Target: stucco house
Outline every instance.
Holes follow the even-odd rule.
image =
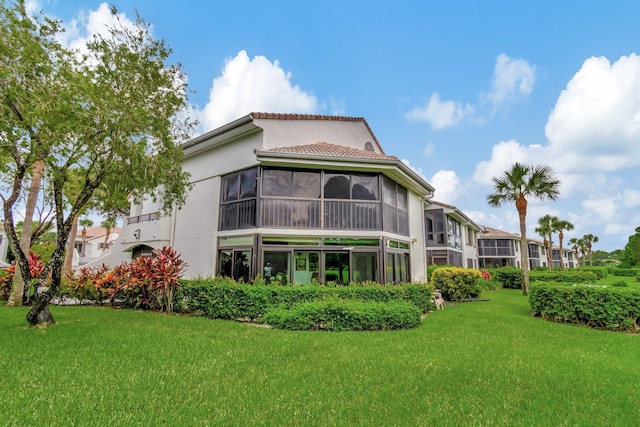
[[[450,265],[459,267],[478,268],[478,235],[482,231],[482,227],[469,218],[466,214],[454,206],[437,201],[432,201],[425,209],[425,220],[427,255],[427,264]]]
[[[104,262],[108,265],[112,265],[107,256],[110,252],[113,245],[119,236],[121,229],[120,227],[111,228],[107,238],[107,230],[101,226],[86,227],[86,232],[83,238],[83,228],[79,227],[77,231],[74,243],[74,249],[78,255],[76,264],[74,255],[74,268],[85,266],[96,261]]]
[[[379,281],[384,283],[426,281],[425,207],[429,207],[434,188],[409,167],[393,156],[386,154],[364,118],[293,114],[252,113],[184,143],[183,168],[190,173],[193,186],[183,207],[169,215],[161,215],[158,204],[149,201],[132,206],[131,213],[112,249],[112,264],[152,253],[152,249],[173,246],[188,264],[187,277],[227,276],[247,282],[259,275],[268,280],[305,284],[310,283]]]
[[[5,229],[4,228],[4,223],[0,221],[0,268],[4,267],[8,265],[6,262],[8,249],[8,241]]]
[[[520,235],[504,231],[486,226],[482,226],[482,231],[478,236],[478,259],[480,268],[491,268],[508,266],[521,268],[520,241]],[[547,251],[548,250],[543,241],[527,237],[529,262],[530,269],[540,266],[548,268]],[[552,266],[560,266],[561,261],[566,268],[572,268],[577,266],[575,259],[575,251],[570,248],[563,247],[562,252],[562,258],[558,246],[553,246],[552,255]]]

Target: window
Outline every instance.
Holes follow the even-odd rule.
[[[409,236],[408,205],[408,193],[406,189],[393,181],[385,177],[383,180],[383,230]]]
[[[386,272],[386,283],[410,283],[409,264],[409,253],[398,253],[391,252],[387,253]]]
[[[251,265],[251,255],[252,251],[248,249],[236,250],[229,249],[219,250],[219,264],[218,273],[220,276],[232,278],[238,282],[249,283],[250,281]]]
[[[257,179],[258,167],[236,172],[223,176],[221,180],[221,194],[220,217],[219,230],[229,230],[253,227],[256,225],[256,211]]]

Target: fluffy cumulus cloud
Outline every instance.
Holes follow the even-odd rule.
[[[570,172],[614,171],[639,165],[640,158],[637,154],[640,143],[640,57],[634,54],[622,57],[612,64],[606,57],[594,57],[587,59],[562,92],[548,120],[545,131],[550,144],[550,154],[556,161],[559,170]]]
[[[441,129],[458,125],[465,119],[473,115],[474,111],[472,106],[468,104],[463,104],[449,100],[442,101],[438,93],[433,93],[430,98],[426,107],[416,107],[406,115],[409,120],[425,121],[431,125],[434,129]]]
[[[434,174],[429,182],[435,189],[434,199],[449,204],[454,204],[463,191],[461,182],[454,171],[444,170],[440,170]]]
[[[522,145],[515,140],[501,141],[493,147],[491,158],[486,161],[482,161],[477,164],[474,172],[473,179],[477,182],[484,185],[491,185],[493,177],[502,175],[514,162],[531,163],[536,164],[545,158],[544,148],[540,145],[534,145],[526,146]]]
[[[535,82],[535,67],[531,65],[524,59],[512,58],[503,53],[497,57],[494,69],[493,79],[491,91],[486,95],[487,99],[493,104],[493,109],[495,110],[515,97],[523,95],[528,95],[532,92]]]
[[[479,95],[475,105],[451,100],[442,100],[437,92],[432,93],[425,107],[416,107],[406,114],[407,120],[423,121],[428,123],[435,130],[457,126],[469,121],[480,123],[485,122],[498,110],[507,106],[517,97],[529,95],[532,91],[535,83],[535,67],[531,65],[524,59],[512,58],[503,53],[497,56],[493,74],[492,86],[488,93]],[[489,104],[488,111],[486,106],[483,101]]]
[[[135,23],[131,20],[123,13],[117,13],[115,17],[111,12],[110,6],[106,3],[101,3],[97,10],[92,10],[87,13],[81,12],[78,17],[65,24],[65,31],[62,42],[69,48],[78,50],[82,53],[86,48],[87,42],[96,35],[100,35],[105,37],[109,37],[109,29],[119,24],[126,28],[131,29],[135,28]]]
[[[315,96],[300,89],[300,87],[291,83],[291,74],[282,69],[278,61],[271,62],[265,56],[256,56],[251,60],[246,51],[242,50],[233,58],[227,61],[221,75],[214,79],[210,94],[209,101],[201,112],[200,119],[203,131],[211,130],[254,111],[298,113],[315,113],[318,109],[318,102]]]

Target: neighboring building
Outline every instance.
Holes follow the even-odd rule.
[[[173,246],[188,264],[187,277],[227,276],[247,282],[259,275],[269,280],[307,284],[314,281],[343,283],[369,281],[388,283],[426,280],[425,210],[433,193],[433,187],[396,157],[386,155],[364,118],[290,114],[253,113],[198,137],[184,144],[183,168],[190,173],[193,186],[183,207],[167,216],[160,216],[159,205],[150,201],[134,206],[113,249],[113,262],[127,261],[163,246]]]
[[[478,259],[480,268],[495,268],[508,266],[511,267],[520,267],[520,237],[518,234],[510,233],[483,225],[482,231],[478,236]]]
[[[3,222],[0,222],[0,267],[1,267],[5,264],[6,264],[8,249],[8,241],[6,233]]]
[[[442,265],[452,265],[460,267],[479,268],[477,249],[478,235],[482,228],[456,207],[432,200],[425,210],[425,226],[427,254],[427,265],[435,264]]]
[[[499,230],[491,227],[483,226],[483,232],[479,235],[478,246],[478,256],[480,268],[491,268],[507,266],[516,267],[520,268],[521,264],[520,245],[520,235]],[[548,268],[547,249],[543,241],[527,238],[528,248],[529,264],[530,270],[540,266]],[[572,268],[577,266],[574,250],[570,248],[562,248],[563,255],[562,257],[565,268]],[[560,260],[559,247],[554,246],[552,250],[553,260],[552,266],[560,266]]]
[[[560,250],[559,246],[554,246],[552,253],[552,263],[554,267],[559,267],[562,263],[565,268],[574,268],[579,266],[576,252],[572,248],[562,247],[562,256],[560,256]]]
[[[78,255],[78,260],[77,265],[74,261],[74,268],[78,266],[82,267],[95,261],[103,259],[106,255],[110,253],[111,248],[119,236],[122,230],[119,226],[110,229],[108,240],[105,242],[107,235],[107,230],[101,226],[86,227],[86,234],[83,238],[82,232],[83,230],[82,226],[78,228],[74,244],[74,248]],[[110,265],[111,263],[104,260],[107,265]]]

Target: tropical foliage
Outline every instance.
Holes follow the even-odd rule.
[[[48,289],[33,306],[27,317],[29,324],[44,322],[40,315],[58,290],[62,276],[62,265],[68,239],[76,218],[90,203],[109,213],[130,195],[137,201],[146,195],[158,201],[166,211],[183,204],[189,184],[188,174],[181,169],[182,148],[178,144],[189,137],[193,124],[183,113],[187,105],[186,79],[179,64],[167,63],[171,51],[163,41],[154,39],[150,25],[138,16],[133,27],[120,23],[116,8],[110,9],[115,23],[106,36],[98,35],[88,41],[82,50],[70,50],[61,44],[63,28],[45,16],[29,17],[22,1],[0,1],[0,62],[2,66],[3,83],[0,87],[0,132],[3,136],[2,162],[0,169],[3,185],[0,189],[8,240],[26,283],[31,281],[26,252],[20,248],[13,217],[17,201],[32,183],[31,174],[36,164],[43,162],[42,176],[48,181],[45,197],[52,202],[55,217],[56,247],[39,280],[50,278]],[[73,179],[78,192],[68,193],[68,183]]]
[[[523,272],[523,294],[527,296],[529,289],[529,280],[528,276],[529,266],[526,231],[526,217],[529,198],[556,200],[559,195],[559,189],[560,181],[556,178],[552,169],[548,166],[542,165],[532,166],[516,162],[502,177],[493,177],[494,193],[487,195],[487,201],[490,206],[500,207],[504,204],[515,204],[519,216],[521,243],[521,265]]]

